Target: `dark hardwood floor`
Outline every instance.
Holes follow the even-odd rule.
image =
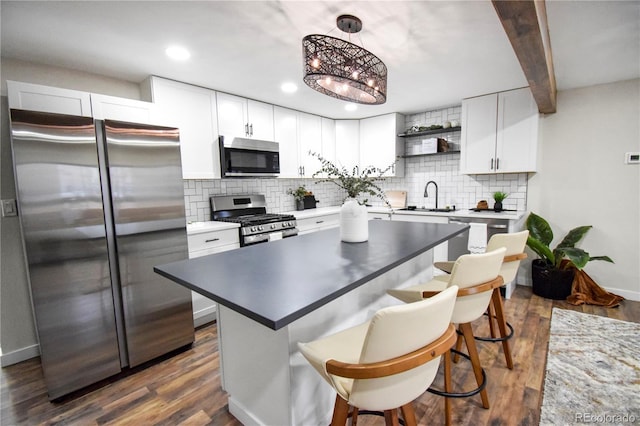
[[[227,411],[227,398],[220,388],[216,324],[199,328],[196,333],[196,341],[192,347],[173,356],[158,360],[120,375],[117,380],[109,380],[96,387],[78,392],[55,403],[48,402],[38,357],[1,370],[1,425],[97,425],[110,424],[135,425],[240,425]],[[500,344],[479,342],[481,362],[487,374],[491,409],[482,409],[478,396],[471,398],[453,400],[453,423],[461,425],[537,425],[539,420],[551,312],[553,306],[640,323],[640,302],[624,301],[620,308],[608,309],[591,306],[574,307],[562,301],[551,301],[532,295],[530,288],[518,286],[513,297],[505,302],[508,321],[515,327],[515,334],[511,342],[514,359],[514,370],[507,370]],[[441,398],[427,392],[414,403],[420,425],[444,424],[444,402]],[[454,389],[472,389],[474,381],[470,366],[464,360],[453,366]],[[358,423],[362,425],[382,425],[385,420],[374,416],[361,416]],[[474,326],[476,334],[488,334],[487,320],[478,320]],[[438,375],[434,385],[443,384],[442,376]]]

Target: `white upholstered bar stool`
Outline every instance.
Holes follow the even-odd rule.
[[[500,273],[505,283],[509,283],[515,279],[520,265],[521,260],[525,259],[528,256],[524,252],[529,231],[525,230],[517,233],[502,233],[493,235],[487,244],[487,252],[502,247],[506,248],[505,254],[501,268]],[[514,331],[512,326],[506,320],[504,312],[504,308],[500,294],[499,289],[495,289],[487,313],[489,319],[490,333],[491,337],[487,337],[475,336],[476,340],[494,342],[502,342],[505,359],[508,368],[513,370],[513,362],[510,348],[508,340],[513,336]],[[455,262],[452,261],[448,262],[437,262],[433,265],[446,272],[450,272]],[[436,278],[442,281],[449,281],[450,275],[441,275]],[[500,335],[496,337],[495,322],[497,322],[498,330]],[[459,339],[456,349],[459,350],[461,342]]]
[[[482,316],[487,309],[493,294],[493,290],[500,287],[503,283],[499,273],[506,249],[504,247],[481,254],[471,254],[460,256],[454,264],[451,274],[446,281],[436,278],[427,283],[402,289],[387,290],[389,294],[409,304],[431,297],[453,286],[459,287],[456,301],[451,321],[458,325],[459,332],[462,336],[458,341],[463,338],[468,350],[468,356],[472,365],[478,388],[470,392],[453,394],[445,390],[447,394],[440,392],[441,395],[455,397],[467,397],[480,393],[483,407],[489,409],[489,401],[486,389],[486,376],[481,366],[471,326],[471,322]]]
[[[298,347],[303,355],[318,372],[337,392],[331,425],[344,425],[350,415],[354,425],[359,414],[374,414],[370,410],[375,412],[384,411],[386,425],[398,425],[398,407],[406,425],[416,425],[412,402],[427,390],[437,373],[441,354],[447,353],[445,371],[450,371],[450,357],[448,352],[456,341],[455,327],[450,323],[458,288],[454,286],[435,297],[413,304],[393,306],[379,310],[370,321],[309,343],[299,343]],[[450,385],[450,375],[445,380],[445,389]],[[444,415],[449,423],[448,410]]]

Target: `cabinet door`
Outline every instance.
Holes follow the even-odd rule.
[[[336,145],[336,165],[339,167],[344,166],[350,173],[353,168],[359,165],[359,158],[360,154],[359,143],[359,120],[336,120],[336,137],[335,141]]]
[[[301,168],[301,175],[304,177],[310,177],[321,168],[321,162],[315,157],[310,155],[308,151],[322,153],[322,124],[319,116],[298,112],[298,140],[299,162]]]
[[[487,173],[495,173],[495,165],[496,126],[497,118],[497,93],[484,96],[463,100],[462,107],[462,125],[460,166],[461,172],[466,174]]]
[[[383,170],[393,164],[392,168],[384,174],[387,176],[404,176],[404,166],[397,163],[397,157],[402,154],[402,141],[397,136],[401,127],[398,125],[401,118],[404,122],[404,117],[394,113],[360,120],[360,163],[361,167],[373,166]]]
[[[160,122],[154,122],[155,118],[153,114],[154,103],[152,103],[98,94],[91,94],[90,97],[93,117],[97,119],[110,119],[136,123],[164,125],[164,123]]]
[[[220,166],[218,140],[218,131],[216,125],[216,113],[215,92],[207,89],[163,79],[152,77],[152,96],[155,104],[157,120],[153,120],[168,126],[177,126],[180,130],[180,146],[182,162],[182,173],[184,179],[211,179],[220,178]]]
[[[249,124],[246,118],[248,113],[247,110],[247,100],[244,98],[223,93],[217,93],[218,128],[220,135],[230,139],[234,137],[249,137]]]
[[[321,122],[322,129],[321,130],[322,145],[322,149],[321,153],[324,158],[332,162],[335,162],[336,156],[336,133],[335,120],[322,117]]]
[[[248,100],[247,105],[247,121],[249,128],[249,137],[257,139],[270,141],[274,141],[274,109],[273,105],[252,100]]]
[[[300,177],[300,172],[298,160],[297,121],[297,111],[275,106],[274,109],[274,123],[275,137],[279,144],[280,166],[280,177],[285,178]]]
[[[521,89],[499,93],[497,125],[498,129],[496,143],[496,172],[502,173],[517,172],[531,172],[536,171],[537,140],[539,116],[537,105],[528,87]]]
[[[7,80],[8,102],[9,108],[79,116],[92,117],[90,94],[86,92],[58,88],[34,84],[11,81]]]

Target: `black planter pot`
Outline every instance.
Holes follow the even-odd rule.
[[[502,202],[496,201],[494,204],[494,211],[498,212],[502,211],[503,207],[503,206]]]
[[[305,209],[304,200],[296,200],[296,210],[300,211]]]
[[[532,289],[534,294],[546,298],[556,300],[564,300],[572,293],[572,285],[575,273],[575,270],[560,270],[549,267],[547,263],[539,258],[532,261]]]

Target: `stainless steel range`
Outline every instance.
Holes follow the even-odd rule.
[[[245,246],[298,235],[298,231],[295,216],[280,214],[270,214],[266,212],[266,203],[264,195],[257,194],[249,195],[231,195],[210,197],[212,220],[219,221],[231,222],[240,224],[240,245]]]

